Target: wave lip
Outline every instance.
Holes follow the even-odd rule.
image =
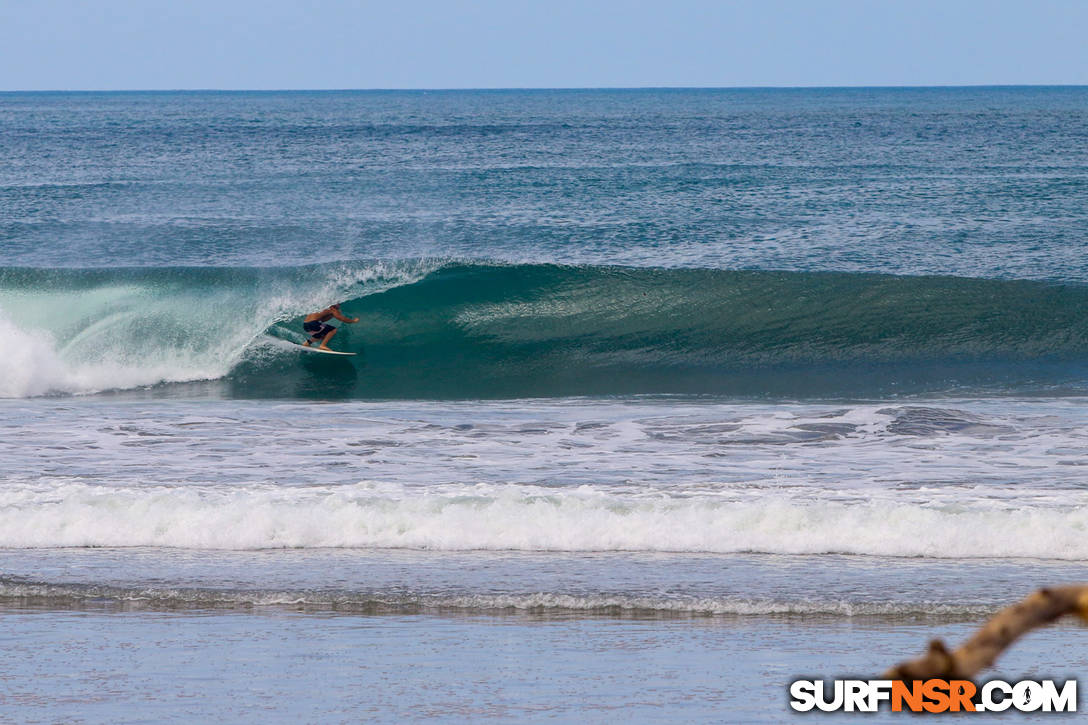
[[[79,484],[44,487],[10,485],[0,492],[0,548],[111,547],[168,547],[186,549],[250,550],[288,548],[426,549],[439,551],[654,552],[808,554],[851,554],[898,557],[1088,559],[1088,507],[1013,503],[996,499],[976,501],[969,508],[950,501],[938,504],[893,493],[854,494],[852,499],[834,500],[831,492],[810,498],[772,494],[753,499],[735,491],[673,497],[664,492],[622,493],[589,488],[555,489],[523,485],[449,485],[440,492],[369,484],[289,488],[271,486],[230,489],[208,486],[122,488]]]

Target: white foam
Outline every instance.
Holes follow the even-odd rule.
[[[251,549],[297,547],[419,548],[441,550],[744,552],[795,554],[840,553],[914,557],[1026,557],[1073,560],[1088,559],[1088,507],[1017,506],[983,501],[971,508],[875,497],[857,503],[813,500],[798,501],[779,494],[752,500],[726,500],[712,496],[623,495],[586,487],[560,491],[517,485],[447,485],[440,492],[366,484],[293,488],[256,485],[240,489],[212,486],[126,488],[80,484],[45,485],[13,482],[0,491],[0,546],[18,548],[85,546],[159,546],[198,549]]]
[[[43,331],[35,335],[20,329],[0,315],[0,398],[16,398],[42,395],[69,386],[69,372],[57,356],[51,335]]]
[[[59,393],[86,393],[147,386],[162,382],[176,382],[213,379],[225,375],[240,356],[240,349],[219,349],[203,355],[183,349],[142,348],[139,336],[106,336],[94,342],[93,354],[86,354],[78,338],[60,351],[53,334],[46,330],[29,331],[22,329],[0,314],[0,398],[20,398]]]
[[[347,294],[357,295],[362,284],[369,294],[420,279],[441,262],[410,264],[332,265],[312,280],[283,280],[264,286],[244,281],[237,286],[184,287],[161,275],[141,281],[105,283],[89,289],[48,288],[4,292],[0,299],[0,398],[23,398],[55,393],[87,393],[144,387],[166,382],[184,382],[219,379],[227,374],[274,323],[342,299]]]

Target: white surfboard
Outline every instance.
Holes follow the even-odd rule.
[[[342,352],[338,351],[321,349],[316,346],[306,346],[294,343],[289,343],[303,351],[328,355],[345,356],[355,356],[357,353],[349,352]]]
[[[289,349],[328,355],[345,356],[356,356],[356,353],[348,352],[342,352],[331,350],[322,350],[315,346],[307,347],[295,342],[271,335],[265,335],[263,340],[267,343],[283,349]]]

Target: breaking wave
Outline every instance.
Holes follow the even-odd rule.
[[[1080,385],[1088,379],[1088,290],[1082,286],[1031,281],[859,274],[499,264],[422,260],[414,262],[338,263],[324,267],[77,270],[0,269],[0,398],[120,390],[212,380],[218,393],[238,397],[443,398],[547,397],[571,395],[682,393],[763,396],[871,395],[995,387],[1003,391]],[[344,301],[344,312],[362,319],[338,333],[333,347],[359,354],[351,360],[309,355],[286,343],[302,341],[301,316],[334,301]]]
[[[580,552],[628,551],[701,553],[838,554],[941,558],[1026,558],[1088,561],[1088,507],[980,498],[968,509],[961,502],[874,496],[800,498],[786,493],[750,499],[726,490],[716,494],[625,493],[584,486],[566,489],[510,484],[450,484],[438,490],[367,482],[335,486],[286,487],[269,484],[237,488],[209,485],[119,487],[81,483],[11,484],[0,491],[0,548],[123,547],[236,550],[336,548]]]

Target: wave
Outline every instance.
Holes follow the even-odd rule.
[[[664,492],[626,493],[584,486],[564,489],[523,485],[451,484],[439,490],[374,483],[293,488],[273,485],[234,488],[205,485],[124,487],[82,484],[10,484],[0,491],[0,548],[123,547],[163,547],[198,550],[235,550],[352,548],[451,551],[749,553],[804,555],[835,554],[939,558],[1020,558],[1088,561],[1088,507],[972,498],[970,508],[955,500],[939,503],[888,495],[835,500],[833,493],[805,499],[786,493],[753,499],[734,494],[670,495]]]
[[[240,397],[487,398],[660,393],[809,396],[911,393],[975,387],[1017,390],[1081,384],[1088,379],[1088,287],[1032,281],[856,274],[474,263],[422,259],[414,262],[360,262],[288,268],[178,268],[82,270],[0,269],[0,398],[130,389],[169,383],[216,380],[218,393]],[[334,301],[362,321],[339,332],[333,347],[359,354],[351,361],[301,353],[282,341],[301,342],[301,316]]]
[[[400,589],[369,591],[270,589],[253,590],[189,587],[104,585],[44,582],[0,577],[0,605],[57,609],[95,607],[131,610],[256,609],[283,609],[371,614],[452,613],[524,614],[549,617],[570,616],[647,617],[796,616],[977,618],[991,614],[994,606],[979,602],[881,601],[831,597],[798,599],[728,596],[641,595],[616,593],[519,592],[503,593],[441,592],[406,592]]]

